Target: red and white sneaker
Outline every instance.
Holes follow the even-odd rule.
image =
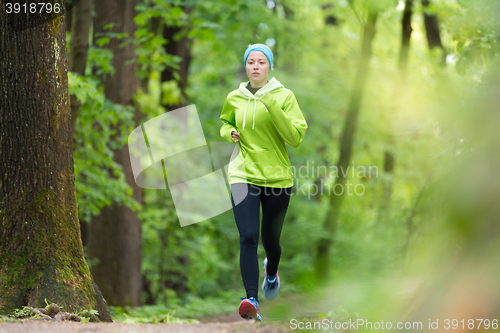
[[[254,317],[258,320],[262,321],[260,314],[259,306],[258,301],[253,297],[249,297],[251,298],[241,298],[242,302],[240,304],[239,309],[239,313],[242,318],[246,319],[250,319]]]

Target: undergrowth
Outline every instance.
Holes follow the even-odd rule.
[[[217,296],[219,297],[201,298],[190,295],[183,301],[176,298],[171,300],[167,304],[147,305],[139,307],[120,307],[110,306],[110,311],[113,318],[116,322],[125,323],[165,323],[176,324],[199,323],[199,320],[208,317],[234,312],[238,307],[240,301],[239,296],[235,292],[230,292]]]

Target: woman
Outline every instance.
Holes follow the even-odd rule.
[[[233,210],[237,227],[240,235],[240,268],[247,298],[242,298],[239,308],[239,314],[245,319],[254,317],[261,320],[258,302],[258,290],[259,268],[257,253],[260,220],[259,215],[261,204],[263,213],[262,222],[262,241],[267,256],[264,260],[264,269],[265,273],[262,289],[264,296],[269,299],[274,298],[279,290],[280,282],[278,275],[278,266],[281,254],[280,236],[293,185],[293,175],[286,147],[286,143],[296,147],[302,142],[308,126],[292,91],[288,90],[274,78],[267,80],[273,64],[273,54],[268,46],[261,44],[252,44],[245,50],[244,63],[249,81],[241,83],[239,87],[227,95],[220,118],[223,124],[220,131],[221,136],[231,143],[236,141],[237,145],[229,166],[229,182],[231,189]]]

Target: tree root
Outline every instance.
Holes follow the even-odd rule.
[[[55,303],[51,303],[51,304],[44,308],[39,308],[25,307],[25,309],[31,311],[35,316],[38,315],[38,317],[29,319],[30,320],[39,320],[62,321],[66,321],[81,322],[81,319],[78,315],[66,312],[60,312],[59,306]]]

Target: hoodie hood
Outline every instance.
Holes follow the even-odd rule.
[[[243,119],[243,131],[245,128],[245,123],[246,113],[251,100],[254,100],[254,107],[253,120],[252,129],[254,128],[255,120],[255,116],[257,100],[260,100],[265,92],[270,92],[274,90],[279,88],[284,87],[280,82],[273,77],[269,81],[266,85],[262,87],[257,91],[254,96],[246,87],[249,81],[240,83],[239,90],[242,96],[248,100],[247,106],[246,106]],[[267,107],[265,112],[268,112]]]

